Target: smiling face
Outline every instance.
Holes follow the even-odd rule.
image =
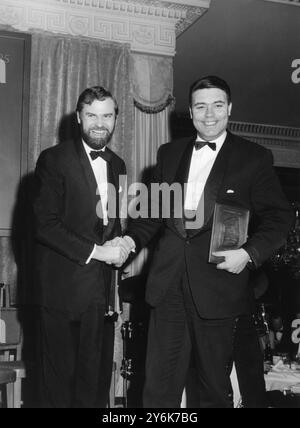
[[[192,100],[190,110],[191,118],[200,138],[207,141],[212,141],[218,138],[226,131],[230,115],[231,115],[232,105],[228,103],[228,98],[226,92],[217,88],[210,88],[208,89],[200,89],[194,92],[192,96]]]
[[[76,114],[81,130],[81,135],[86,144],[94,150],[99,150],[104,148],[108,144],[112,137],[115,128],[116,120],[115,104],[113,99],[109,98],[102,101],[96,100],[91,103],[93,104],[84,104],[82,110]]]

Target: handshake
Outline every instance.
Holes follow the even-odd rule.
[[[117,237],[111,241],[107,241],[103,246],[97,246],[93,259],[104,262],[109,265],[113,265],[118,268],[122,266],[127,260],[131,252],[134,252],[136,246],[134,240],[128,236],[124,236],[123,238]]]

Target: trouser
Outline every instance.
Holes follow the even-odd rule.
[[[52,408],[99,408],[106,407],[108,401],[113,359],[114,323],[105,320],[104,316],[105,310],[104,305],[93,304],[78,319],[70,320],[67,315],[42,307],[40,314],[40,387],[41,407]]]
[[[234,358],[238,359],[237,368],[243,391],[249,392],[246,382],[254,382],[251,390],[255,391],[256,386],[264,396],[263,362],[252,315],[219,320],[208,320],[200,318],[193,301],[187,276],[185,275],[180,285],[169,290],[161,304],[152,310],[149,329],[146,368],[146,380],[144,392],[144,407],[155,408],[179,408],[184,387],[186,386],[191,357],[193,354],[194,368],[194,383],[196,390],[198,406],[193,399],[194,407],[205,408],[231,408],[233,405],[230,375]],[[245,364],[255,361],[255,366],[258,371],[255,378],[251,379],[251,370],[245,370]],[[251,340],[252,346],[246,351],[245,347],[247,340]],[[247,331],[247,336],[243,336],[243,331]],[[242,362],[247,352],[247,360]]]

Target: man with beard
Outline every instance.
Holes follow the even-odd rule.
[[[37,294],[37,303],[40,308],[40,366],[41,406],[53,408],[90,408],[103,407],[107,405],[112,368],[114,327],[109,315],[109,304],[112,273],[112,264],[120,265],[128,255],[124,248],[109,246],[108,241],[121,233],[118,202],[119,196],[119,176],[126,174],[125,163],[107,147],[114,132],[118,111],[118,105],[112,94],[100,86],[87,89],[80,95],[77,106],[77,118],[81,133],[81,138],[65,142],[44,151],[38,161],[35,174],[36,185],[34,203],[34,209],[36,224],[36,238],[35,279]],[[116,213],[109,218],[107,202],[115,197]],[[110,189],[117,190],[110,194]]]

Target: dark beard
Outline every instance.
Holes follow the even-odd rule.
[[[92,137],[81,129],[81,134],[84,141],[88,146],[94,150],[100,150],[107,146],[109,143],[111,139],[113,134],[109,132],[106,128],[102,128],[99,130],[103,130],[107,131],[105,137],[98,138]]]

